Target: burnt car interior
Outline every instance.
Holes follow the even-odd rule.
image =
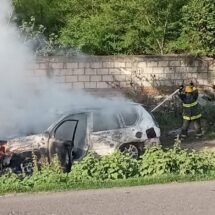
[[[65,172],[70,171],[71,167],[73,161],[81,158],[85,155],[86,151],[86,146],[88,145],[87,138],[87,114],[79,114],[75,115],[72,115],[68,117],[55,126],[55,128],[50,132],[49,147],[50,159],[53,155],[57,154],[61,163],[61,167],[62,166]]]
[[[62,167],[65,172],[67,172],[70,170],[72,163],[73,155],[72,157],[72,152],[74,145],[75,136],[77,129],[79,120],[73,120],[70,119],[63,121],[58,125],[56,127],[51,134],[51,139],[49,139],[49,156],[50,160],[56,153],[60,161]]]

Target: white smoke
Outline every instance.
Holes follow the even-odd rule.
[[[31,51],[25,46],[23,44],[22,38],[16,26],[10,22],[12,11],[12,4],[10,0],[0,0],[0,139],[25,135],[32,132],[35,133],[40,132],[47,127],[56,118],[56,110],[61,110],[61,112],[67,111],[75,105],[88,106],[101,106],[110,104],[108,100],[95,98],[82,92],[69,92],[61,89],[55,84],[49,80],[32,81],[29,77],[31,77],[31,72],[28,66],[33,65],[35,59]]]
[[[12,12],[12,6],[11,1],[5,0],[1,0],[0,13],[0,100],[0,137],[8,135],[14,129],[19,127],[18,123],[21,118],[20,110],[22,107],[23,102],[27,100],[27,92],[30,93],[26,88],[24,83],[25,81],[25,75],[27,75],[27,67],[28,63],[32,64],[32,56],[29,50],[28,51],[24,45],[23,47],[20,36],[15,26],[9,22],[10,20]]]

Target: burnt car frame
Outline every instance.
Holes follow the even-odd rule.
[[[146,147],[159,144],[160,130],[153,118],[140,104],[130,103],[123,107],[115,106],[117,107],[87,108],[77,108],[62,117],[54,123],[44,132],[40,134],[28,136],[0,142],[0,169],[10,168],[15,172],[32,172],[27,168],[31,162],[32,164],[32,152],[36,155],[38,163],[42,163],[45,158],[49,163],[55,154],[57,155],[60,161],[62,167],[65,172],[70,171],[73,161],[81,160],[89,150],[102,156],[111,153],[116,150],[129,153],[136,159],[143,152]]]

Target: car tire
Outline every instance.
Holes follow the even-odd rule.
[[[120,152],[127,154],[129,154],[132,158],[137,159],[139,158],[142,153],[143,150],[140,148],[143,148],[139,146],[141,145],[137,143],[128,143],[121,145],[119,148]]]

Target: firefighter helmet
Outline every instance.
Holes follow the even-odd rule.
[[[192,86],[186,86],[185,88],[185,92],[188,93],[192,93],[193,91],[193,90]]]

